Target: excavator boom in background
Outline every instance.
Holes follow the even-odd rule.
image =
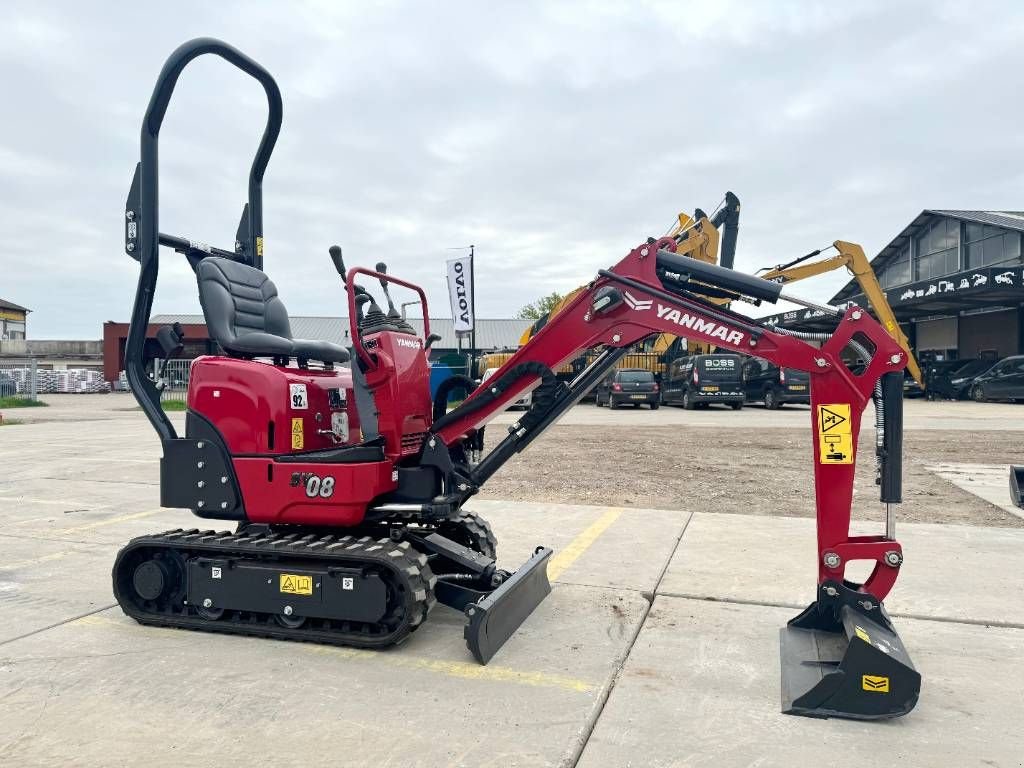
[[[924,389],[925,381],[918,363],[912,352],[909,341],[903,332],[887,300],[886,296],[862,247],[855,243],[837,240],[831,246],[838,252],[821,260],[804,263],[824,253],[821,248],[788,263],[761,270],[756,274],[763,279],[783,284],[801,280],[845,267],[853,275],[869,303],[869,307],[889,333],[903,349],[907,356],[907,369],[916,382]]]

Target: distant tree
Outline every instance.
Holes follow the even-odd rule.
[[[519,319],[524,319],[537,320],[549,313],[556,305],[564,299],[563,295],[557,292],[552,293],[522,307],[515,316]]]

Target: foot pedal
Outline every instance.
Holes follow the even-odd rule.
[[[1024,466],[1011,466],[1009,476],[1011,500],[1017,507],[1024,508]]]
[[[863,720],[886,719],[905,715],[913,709],[919,697],[921,679],[882,605],[870,595],[838,582],[824,582],[819,589],[819,599],[780,630],[782,687],[782,711],[787,714],[821,718],[837,717]]]
[[[465,605],[467,621],[464,633],[468,648],[479,663],[486,664],[533,611],[551,592],[547,571],[547,563],[553,552],[550,548],[538,547],[534,555],[496,589],[480,601]]]

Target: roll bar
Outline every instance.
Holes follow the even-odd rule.
[[[158,77],[142,123],[139,162],[136,167],[125,213],[125,251],[139,261],[141,267],[125,352],[125,370],[132,391],[147,417],[163,440],[176,439],[175,430],[161,408],[159,390],[145,374],[143,367],[145,342],[158,275],[159,249],[161,242],[185,253],[193,265],[205,254],[228,255],[262,270],[263,258],[262,183],[265,171],[280,131],[283,115],[281,93],[274,79],[266,69],[231,45],[213,38],[196,38],[181,45],[168,58]],[[250,170],[247,203],[244,208],[233,252],[159,232],[159,187],[158,142],[160,129],[180,74],[192,60],[204,54],[217,55],[255,79],[263,86],[268,102],[267,123]]]
[[[355,298],[356,293],[355,276],[361,274],[384,283],[391,283],[410,289],[418,294],[422,308],[424,328],[423,335],[424,343],[430,337],[430,325],[426,295],[421,287],[388,274],[375,271],[360,267],[353,267],[347,273],[346,288],[350,329],[352,344],[358,356],[362,360],[369,370],[374,370],[378,365],[364,345],[358,325]]]

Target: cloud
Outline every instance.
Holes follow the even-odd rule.
[[[663,234],[680,210],[713,209],[728,188],[743,200],[737,267],[750,272],[845,238],[876,252],[924,207],[1020,208],[1021,171],[1010,161],[1024,145],[1023,109],[1015,98],[1024,12],[1015,4],[860,3],[815,5],[797,2],[510,4],[387,4],[191,2],[140,2],[101,12],[89,4],[12,2],[0,6],[0,62],[7,108],[0,124],[0,296],[31,307],[32,337],[98,338],[102,321],[128,319],[138,269],[121,244],[124,201],[138,153],[139,125],[156,75],[167,55],[185,39],[208,34],[233,42],[273,71],[284,93],[285,123],[265,181],[266,268],[294,314],[341,314],[342,296],[327,257],[327,246],[340,242],[351,265],[388,261],[392,273],[423,284],[436,314],[447,314],[442,265],[451,247],[475,243],[478,255],[478,310],[483,316],[504,317],[538,296],[584,283],[647,236]],[[168,112],[161,140],[161,230],[230,248],[244,199],[247,173],[265,118],[262,90],[220,61],[199,59],[185,71]],[[198,312],[193,276],[179,256],[165,251],[155,311]],[[826,300],[846,281],[835,273],[793,288],[813,300]]]

